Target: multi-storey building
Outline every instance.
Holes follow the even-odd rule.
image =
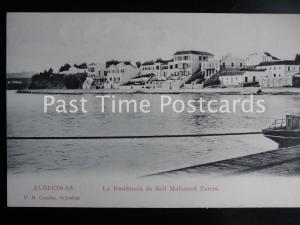
[[[245,65],[249,67],[255,66],[263,62],[266,62],[279,61],[280,59],[274,56],[267,52],[256,52],[258,53],[253,53],[249,55],[248,56],[245,60]]]
[[[205,80],[209,79],[210,77],[220,70],[221,64],[221,60],[213,59],[212,60],[204,61],[203,60],[200,64],[200,70]]]
[[[154,61],[147,61],[143,63],[142,63],[140,67],[140,69],[141,75],[145,75],[154,74],[155,72],[155,68]]]
[[[255,84],[259,84],[259,86],[264,87],[266,87],[264,83],[270,74],[268,70],[262,69],[243,69],[233,68],[229,68],[225,70],[220,71],[219,79],[220,81],[222,86],[242,86],[246,85],[250,83]]]
[[[241,68],[245,67],[245,61],[243,59],[236,57],[234,57],[229,54],[225,56],[223,56],[220,60],[220,64],[221,68]]]
[[[105,65],[106,64],[100,63],[92,63],[88,65],[88,74],[87,76],[93,79],[93,86],[97,88],[103,88],[104,84],[106,80],[107,73],[107,69]]]
[[[178,76],[183,78],[191,75],[195,73],[200,67],[201,60],[202,61],[206,61],[212,58],[213,54],[206,52],[202,51],[198,51],[190,50],[188,51],[178,51],[174,53],[173,57],[173,61],[169,62],[169,70],[172,75]]]
[[[140,73],[140,68],[138,68],[130,63],[131,62],[121,62],[119,63],[110,65],[107,69],[107,73],[106,80],[104,87],[107,88],[117,88],[121,85],[125,84],[126,83],[132,78],[137,77]]]
[[[300,55],[296,56],[295,60],[283,60],[268,62],[263,62],[259,64],[256,68],[263,69],[265,69],[270,72],[270,76],[268,78],[265,82],[266,84],[264,85],[271,87],[292,86],[293,84],[293,76],[300,71]]]

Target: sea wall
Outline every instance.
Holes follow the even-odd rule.
[[[18,90],[18,93],[43,94],[75,94],[129,94],[133,93],[154,94],[170,94],[193,93],[211,94],[234,95],[246,95],[257,94],[258,90],[262,90],[261,94],[284,95],[300,95],[300,88],[269,88],[247,87],[245,88],[242,87],[238,88],[212,88],[190,89],[148,89],[144,88],[140,89],[97,89],[79,89],[75,90],[57,89],[51,89],[29,90]]]

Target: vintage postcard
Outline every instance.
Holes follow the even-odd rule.
[[[192,13],[7,13],[7,71],[6,75],[7,123],[7,206],[38,207],[300,207],[300,14],[214,14]]]

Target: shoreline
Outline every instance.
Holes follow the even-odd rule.
[[[241,95],[257,95],[257,91],[260,89],[263,93],[259,95],[300,95],[300,88],[269,88],[249,87],[244,88],[216,88],[194,89],[87,89],[89,90],[81,89],[42,89],[28,90],[30,89],[22,90],[16,90],[17,93],[24,94],[66,94],[71,95],[92,94],[182,94],[186,93],[193,94],[193,93],[198,94],[206,94]]]

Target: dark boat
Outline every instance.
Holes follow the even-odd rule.
[[[278,143],[280,148],[281,147],[285,147],[297,145],[300,145],[300,114],[295,114],[297,115],[288,115],[287,114],[286,119],[275,120],[272,125],[268,128],[262,130],[263,134],[268,138]]]

